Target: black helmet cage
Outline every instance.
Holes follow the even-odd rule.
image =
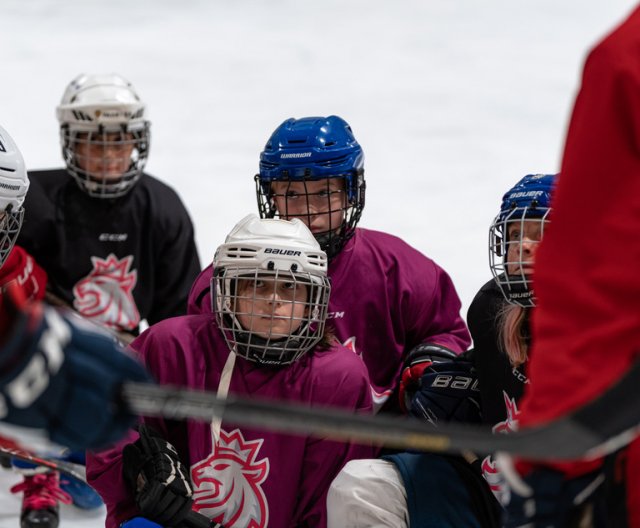
[[[287,365],[297,360],[310,350],[323,338],[327,313],[330,290],[330,283],[328,278],[305,272],[276,270],[270,271],[254,269],[224,267],[216,270],[211,281],[212,307],[219,327],[229,348],[238,355],[252,361],[267,365]],[[275,289],[276,282],[284,281],[293,283],[295,299],[295,289],[304,284],[308,289],[306,298],[304,316],[297,318],[290,316],[288,331],[275,332],[271,327],[267,336],[259,335],[253,327],[255,302],[258,298],[255,285],[257,280],[269,282]],[[253,291],[247,295],[238,296],[238,280],[254,281]],[[245,329],[239,322],[239,315],[247,315],[251,322],[251,327]],[[243,313],[239,311],[239,300],[249,301],[250,310]],[[297,303],[302,302],[290,300],[280,302]],[[272,320],[276,317],[272,310],[271,316]],[[293,324],[298,324],[296,329]]]
[[[67,123],[60,126],[60,137],[63,157],[68,171],[82,190],[92,197],[101,198],[118,198],[128,193],[140,178],[148,157],[150,145],[150,123],[146,120],[142,128],[129,129],[125,123],[117,130],[107,129],[101,124],[95,131],[87,131],[72,129]],[[114,145],[118,146],[133,145],[129,167],[125,171],[120,178],[112,179],[89,174],[80,166],[78,153],[76,151],[76,145],[81,143],[92,145],[97,145],[103,148],[105,152]],[[119,139],[108,138],[114,134],[120,134]]]
[[[20,207],[14,210],[13,204],[9,204],[4,211],[2,211],[0,219],[0,266],[3,265],[15,244],[21,228],[24,212],[24,208]]]
[[[255,175],[256,192],[259,214],[261,218],[271,218],[290,219],[294,216],[301,219],[310,226],[314,216],[329,214],[340,210],[342,219],[339,226],[330,225],[327,231],[313,234],[330,259],[336,256],[342,249],[346,243],[354,234],[364,208],[366,184],[363,169],[359,169],[353,174],[332,175],[331,177],[316,178],[310,177],[290,179],[284,177],[269,181],[262,180],[260,174]],[[301,183],[305,184],[306,215],[298,212],[294,215],[288,212],[289,191],[287,186],[283,194],[279,195],[274,192],[272,184],[276,182]],[[327,207],[316,213],[312,213],[309,201],[309,196],[321,196],[325,194],[327,201]],[[312,181],[326,181],[326,189],[312,194],[306,190],[306,183]],[[340,202],[346,204],[338,209],[331,208],[332,198],[337,194],[346,194],[346,199]],[[330,181],[337,178],[344,180],[344,190],[330,190]],[[279,211],[275,202],[278,196],[282,197],[286,205],[285,211]]]

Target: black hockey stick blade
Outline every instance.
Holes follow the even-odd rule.
[[[492,433],[488,427],[445,423],[435,426],[418,420],[385,415],[369,416],[353,414],[336,409],[309,407],[289,402],[260,400],[230,396],[225,400],[219,399],[215,394],[173,387],[134,383],[124,385],[122,394],[131,411],[142,416],[159,416],[170,419],[191,419],[207,421],[221,417],[227,422],[288,433],[324,437],[409,450],[456,453],[468,450],[480,454],[487,454],[502,451],[537,460],[561,460],[591,458],[606,454],[630,442],[638,432],[640,421],[640,401],[635,397],[640,383],[640,363],[636,363],[627,374],[597,399],[555,421],[507,435]]]
[[[24,462],[28,462],[36,466],[56,471],[75,478],[86,484],[86,470],[85,466],[67,461],[59,460],[54,458],[42,457],[22,449],[0,447],[0,457],[5,458],[14,458]]]

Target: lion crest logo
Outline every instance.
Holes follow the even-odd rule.
[[[268,524],[268,505],[261,485],[269,475],[269,458],[255,461],[264,440],[245,441],[240,430],[236,429],[230,433],[220,430],[220,440],[208,457],[191,467],[191,477],[193,488],[194,509],[228,528],[266,528]]]
[[[503,390],[503,396],[507,415],[505,420],[494,425],[492,429],[493,433],[510,433],[516,431],[518,428],[518,423],[520,411],[514,398],[512,398]]]
[[[109,254],[107,258],[91,257],[92,269],[86,277],[77,282],[73,288],[74,301],[73,306],[82,316],[111,328],[128,330],[135,329],[141,320],[132,292],[137,282],[137,270],[130,270],[133,259],[131,255],[120,260],[113,254]]]

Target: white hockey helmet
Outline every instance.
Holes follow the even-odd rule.
[[[282,365],[293,363],[323,339],[330,291],[330,284],[327,274],[328,260],[310,230],[298,218],[291,221],[275,219],[261,219],[252,213],[240,221],[232,230],[222,245],[216,251],[213,262],[214,274],[212,285],[213,310],[218,324],[230,348],[243,358],[265,364]],[[304,286],[307,290],[306,298],[284,301],[290,303],[305,303],[304,314],[297,318],[292,314],[288,320],[287,331],[273,330],[273,320],[283,318],[272,313],[254,314],[255,302],[271,295],[276,290],[276,283],[285,283],[292,293]],[[239,322],[243,315],[253,321],[252,316],[271,318],[272,326],[267,335],[252,327],[246,328]],[[259,293],[252,287],[249,293],[239,292],[239,279],[261,284],[264,289]],[[240,300],[251,306],[248,313],[239,312]]]
[[[116,198],[128,193],[141,175],[148,156],[150,139],[150,125],[146,115],[146,108],[130,82],[117,74],[81,74],[69,83],[55,112],[59,121],[62,152],[67,168],[82,190],[95,197],[102,198]],[[90,168],[91,159],[99,168],[108,164],[100,165],[100,157],[107,160],[109,150],[120,148],[126,158],[122,169],[116,177],[108,176],[99,169]]]
[[[23,205],[26,194],[29,187],[29,182],[23,157],[12,138],[4,128],[0,127],[0,251],[0,266],[2,266],[12,249],[18,236],[21,227],[24,212]]]

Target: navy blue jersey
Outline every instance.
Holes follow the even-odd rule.
[[[19,242],[48,273],[50,290],[58,297],[86,317],[116,330],[136,332],[141,318],[153,324],[163,319],[185,313],[189,290],[200,269],[192,222],[181,200],[173,189],[145,173],[127,195],[114,199],[91,198],[81,190],[65,169],[29,171],[30,190],[25,201],[25,215]]]

